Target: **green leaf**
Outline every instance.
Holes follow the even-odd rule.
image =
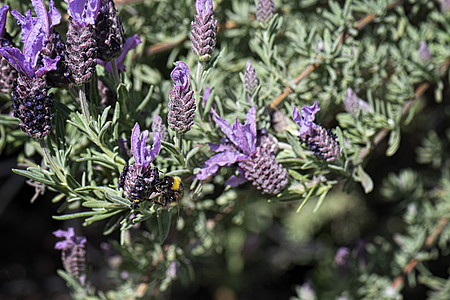
[[[400,127],[398,127],[398,128],[390,133],[388,144],[389,146],[387,150],[386,149],[386,154],[387,156],[391,156],[395,154],[400,146],[401,138]]]
[[[356,176],[355,181],[356,181],[360,182],[366,194],[370,193],[373,189],[374,186],[371,178],[363,169],[361,165],[359,165],[357,169],[355,169]]]
[[[70,214],[63,215],[57,216],[53,216],[53,219],[60,220],[67,220],[76,218],[87,217],[95,215],[101,213],[101,212],[94,211],[90,211],[88,212],[81,212]]]
[[[166,209],[162,209],[157,213],[158,231],[158,239],[159,243],[163,243],[167,237],[170,230],[172,214]]]
[[[116,209],[118,210],[108,211],[102,211],[102,213],[100,213],[96,214],[91,217],[86,219],[84,223],[84,224],[89,225],[97,221],[103,220],[110,217],[115,215],[123,211],[122,209]]]

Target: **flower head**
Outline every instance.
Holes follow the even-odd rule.
[[[59,24],[61,16],[53,5],[53,1],[50,2],[49,12],[47,12],[42,0],[33,0],[32,2],[36,12],[37,17],[33,17],[30,10],[28,10],[25,17],[15,10],[10,13],[17,19],[22,28],[22,42],[24,46],[23,52],[16,48],[7,46],[0,48],[0,54],[4,56],[16,70],[29,77],[40,77],[46,73],[57,68],[57,63],[61,57],[58,56],[53,59],[46,57],[42,58],[42,65],[37,66],[39,55],[50,35],[51,30],[53,26]]]
[[[275,12],[275,8],[273,0],[258,0],[257,7],[257,13],[256,13],[258,22],[259,21],[265,23],[272,18]]]
[[[354,115],[360,110],[364,112],[373,111],[373,110],[369,103],[359,98],[353,90],[352,88],[348,88],[346,92],[346,94],[344,102],[345,110],[350,113]]]
[[[191,34],[192,50],[197,57],[198,60],[203,61],[208,60],[211,56],[216,44],[217,32],[217,21],[214,17],[212,0],[196,0],[196,7],[197,13],[194,17],[194,21],[190,23],[192,27]]]
[[[329,130],[324,129],[321,125],[314,123],[315,115],[320,109],[315,101],[312,106],[308,106],[304,105],[301,110],[302,114],[301,116],[296,106],[294,106],[293,115],[294,121],[300,126],[299,135],[299,139],[309,147],[313,151],[315,155],[327,161],[333,161],[340,157],[341,153],[341,150],[336,140],[336,136]]]
[[[127,38],[124,45],[123,50],[119,57],[116,58],[116,64],[119,71],[125,71],[126,69],[125,65],[124,64],[125,59],[129,51],[133,49],[138,45],[142,42],[141,41],[140,37],[136,34],[134,36]],[[111,73],[112,71],[111,64],[110,62],[106,62],[99,59],[97,60],[98,64],[103,65],[107,71]]]
[[[62,250],[61,256],[63,265],[66,271],[70,274],[76,277],[80,280],[81,284],[84,285],[86,277],[85,273],[86,267],[86,243],[87,241],[85,237],[76,236],[72,227],[71,227],[66,231],[62,230],[58,230],[52,233],[57,237],[64,238],[66,239],[55,244],[55,249]]]
[[[175,87],[180,86],[181,88],[185,93],[189,91],[190,87],[190,74],[188,66],[184,62],[180,61],[175,62],[176,66],[173,70],[170,75],[173,81],[174,81]]]
[[[65,0],[66,3],[68,3],[68,13],[73,20],[78,26],[82,27],[86,27],[86,26],[95,24],[95,19],[100,8],[100,4],[101,0]]]
[[[138,123],[136,123],[133,129],[131,139],[131,144],[133,155],[135,160],[135,164],[144,168],[148,168],[150,164],[156,157],[159,153],[161,146],[160,133],[156,132],[153,132],[153,146],[151,147],[146,145],[146,141],[149,135],[149,131],[145,130],[141,133],[140,127]]]
[[[254,68],[251,62],[252,61],[247,61],[246,67],[244,75],[244,86],[248,94],[251,95],[253,94],[255,90],[258,85],[258,80],[255,69]]]
[[[218,153],[205,162],[205,167],[201,169],[197,175],[197,179],[203,180],[216,173],[220,167],[226,166],[230,166],[237,163],[240,176],[231,176],[225,183],[232,186],[236,186],[246,181],[251,181],[258,189],[262,189],[264,193],[276,194],[282,190],[288,182],[287,173],[275,159],[273,151],[272,143],[266,142],[272,139],[265,139],[266,134],[262,131],[258,132],[256,126],[256,106],[254,106],[247,112],[245,124],[239,123],[237,119],[233,125],[231,125],[223,119],[211,108],[216,123],[226,137],[220,145],[212,144],[209,145],[211,150]]]

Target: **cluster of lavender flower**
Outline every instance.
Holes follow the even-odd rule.
[[[6,92],[12,92],[14,114],[20,121],[20,127],[32,137],[41,139],[51,132],[53,115],[51,111],[54,103],[54,95],[48,92],[50,88],[73,88],[90,80],[94,74],[97,63],[101,64],[109,71],[124,70],[123,61],[127,52],[141,42],[138,36],[133,36],[125,41],[122,27],[112,0],[65,0],[68,4],[69,24],[66,41],[62,40],[60,34],[53,28],[61,22],[61,15],[54,6],[54,2],[50,1],[49,9],[47,10],[42,0],[32,0],[36,16],[34,17],[29,9],[25,16],[13,9],[11,13],[22,27],[21,41],[23,45],[23,51],[15,47],[13,41],[7,32],[5,27],[7,14],[10,6],[4,5],[0,10],[0,20],[2,67],[1,91]]]

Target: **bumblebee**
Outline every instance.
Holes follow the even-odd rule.
[[[179,204],[179,202],[183,196],[184,192],[183,184],[181,178],[177,176],[164,176],[163,178],[158,180],[154,186],[156,191],[161,195],[153,200],[154,204],[155,203],[166,207],[171,205],[173,203]]]

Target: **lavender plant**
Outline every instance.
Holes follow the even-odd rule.
[[[202,284],[213,287],[218,296],[226,288],[237,298],[271,298],[250,279],[259,274],[285,273],[297,266],[306,266],[309,271],[296,278],[305,278],[305,282],[293,282],[276,296],[295,299],[399,299],[414,294],[415,285],[427,290],[428,299],[445,299],[449,291],[448,270],[436,270],[430,261],[444,262],[448,253],[449,181],[448,82],[450,18],[443,1],[344,1],[195,1],[147,1],[69,0],[64,3],[49,2],[48,11],[42,0],[8,2],[22,29],[23,51],[13,47],[21,38],[6,34],[20,31],[13,21],[6,27],[8,6],[0,8],[2,67],[15,69],[0,80],[11,83],[11,76],[17,76],[11,96],[2,96],[2,107],[13,106],[15,118],[2,109],[0,121],[0,149],[22,152],[17,161],[28,167],[12,171],[46,187],[58,209],[54,219],[93,229],[102,225],[104,235],[110,237],[104,264],[111,274],[105,282],[96,278],[95,265],[85,253],[91,237],[76,237],[73,228],[53,232],[56,237],[67,239],[57,243],[65,270],[58,272],[68,284],[75,299],[169,298],[180,290],[191,291]],[[33,5],[36,17],[28,10],[25,16],[16,11]],[[386,208],[382,219],[376,220],[377,209]],[[424,166],[410,171],[417,163]]]

